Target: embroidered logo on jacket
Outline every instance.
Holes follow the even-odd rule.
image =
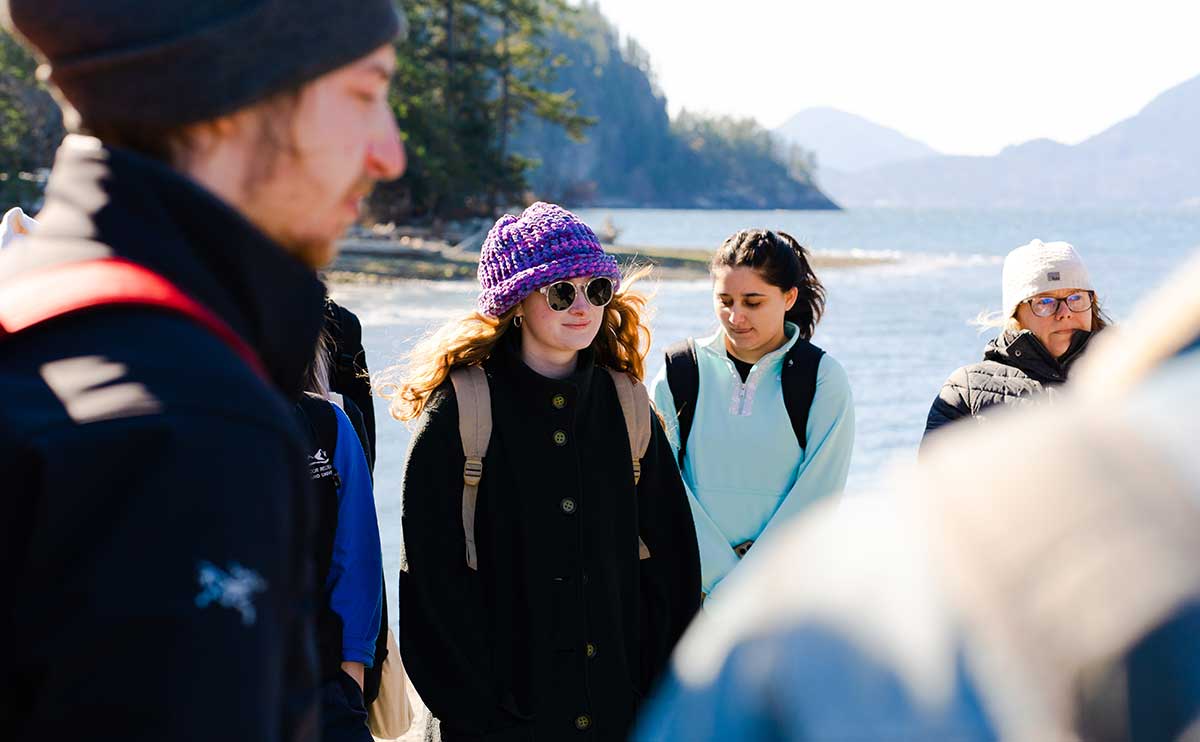
[[[313,481],[336,476],[336,471],[325,450],[321,448],[308,457],[310,470],[310,476]]]
[[[235,562],[231,564],[228,572],[207,561],[201,561],[198,566],[198,581],[202,590],[195,600],[196,606],[203,608],[215,602],[224,607],[238,611],[244,625],[249,626],[256,622],[256,610],[252,600],[254,594],[265,591],[267,587],[266,581],[257,573]]]

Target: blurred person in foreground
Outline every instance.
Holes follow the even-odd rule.
[[[789,537],[737,575],[725,601],[698,619],[681,642],[673,662],[673,673],[641,722],[636,740],[1085,740],[1194,740],[1200,731],[1200,469],[1194,443],[1200,435],[1200,406],[1193,391],[1200,380],[1200,260],[1150,302],[1129,326],[1110,332],[1080,369],[1075,389],[1056,406],[1007,414],[994,425],[935,443],[919,468],[896,478],[886,497],[862,497],[793,524]]]
[[[358,216],[359,202],[375,181],[400,176],[404,153],[386,100],[400,20],[391,1],[249,0],[243,2],[0,0],[0,21],[39,54],[41,76],[55,89],[69,132],[54,163],[37,229],[0,253],[0,473],[6,494],[0,548],[10,583],[0,607],[0,632],[11,639],[0,668],[0,740],[23,740],[79,734],[98,740],[276,740],[313,738],[317,733],[310,494],[303,439],[290,411],[321,327],[323,293],[314,270],[331,260],[339,234]]]
[[[1005,258],[1002,275],[1003,311],[993,318],[983,316],[980,321],[985,327],[999,325],[1001,333],[986,344],[983,360],[958,368],[948,377],[929,411],[921,448],[937,433],[960,428],[949,424],[961,420],[982,420],[1001,409],[1053,398],[1091,342],[1108,324],[1086,266],[1075,247],[1065,242],[1044,243],[1036,239],[1011,251]]]

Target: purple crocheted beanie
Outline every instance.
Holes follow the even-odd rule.
[[[560,280],[584,276],[606,276],[613,280],[614,288],[618,288],[621,276],[616,258],[604,252],[593,230],[571,213],[559,206],[537,201],[517,217],[507,213],[495,223],[483,242],[478,270],[478,279],[483,290],[477,301],[478,311],[489,316],[498,318],[538,288]]]

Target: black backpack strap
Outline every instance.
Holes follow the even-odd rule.
[[[824,351],[803,338],[799,338],[785,357],[781,380],[784,402],[796,437],[802,449],[807,449],[806,429],[810,410],[815,397],[819,365]]]
[[[297,406],[316,446],[326,451],[331,462],[336,450],[338,436],[338,426],[335,412],[331,403],[327,400],[304,393],[297,401]]]
[[[682,467],[688,438],[693,424],[699,389],[699,373],[698,362],[694,340],[690,338],[670,346],[666,350],[666,377],[675,407],[679,434],[679,463]]]

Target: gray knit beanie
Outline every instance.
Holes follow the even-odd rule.
[[[392,0],[0,0],[0,21],[35,48],[46,64],[38,74],[58,88],[86,125],[132,123],[167,127],[198,122],[224,115],[353,62],[394,39],[402,30],[402,20]]]

